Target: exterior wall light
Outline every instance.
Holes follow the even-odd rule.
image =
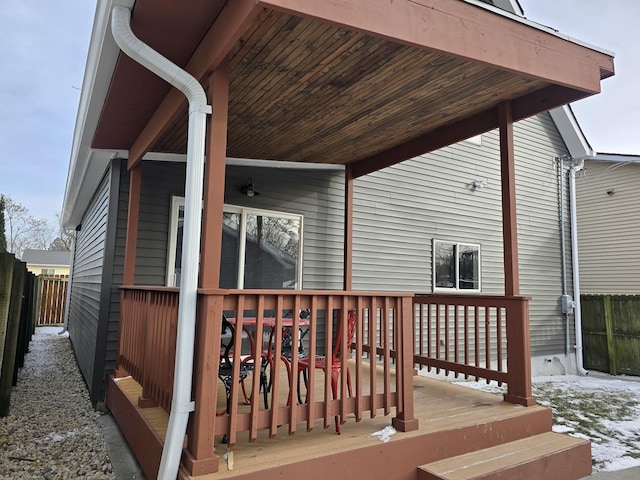
[[[250,198],[261,194],[255,189],[255,187],[251,177],[248,177],[246,183],[246,184],[241,187],[241,190],[246,196]]]

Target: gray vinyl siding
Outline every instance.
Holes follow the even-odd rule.
[[[166,272],[167,250],[171,203],[171,197],[176,196],[184,196],[185,174],[185,164],[162,162],[142,162],[142,174],[138,238],[136,258],[135,283],[141,285],[162,286],[166,285]]]
[[[344,186],[344,173],[340,171],[273,169],[266,168],[227,166],[225,203],[235,205],[303,215],[303,289],[341,289],[343,276]],[[241,193],[240,188],[245,184],[248,177],[252,178],[257,190],[261,195],[250,198]]]
[[[342,285],[342,259],[344,176],[342,172],[316,172],[258,168],[228,167],[226,203],[300,214],[304,215],[304,287],[315,289],[339,289]],[[135,285],[165,285],[168,236],[172,196],[184,196],[185,164],[145,161],[142,165],[142,176],[135,278]],[[101,375],[103,379],[115,369],[117,355],[120,289],[123,277],[130,173],[126,170],[126,161],[116,160],[119,186],[119,197],[113,202],[117,204],[117,225],[110,234],[114,239],[112,271],[108,288],[108,319],[105,328],[105,351]],[[102,267],[105,241],[108,191],[96,195],[103,201],[100,244],[92,250],[97,255],[93,260]],[[262,195],[251,199],[241,194],[238,189],[251,175]],[[89,356],[96,348],[96,326],[82,343],[82,348]],[[97,325],[99,292],[101,271],[96,271],[93,276],[96,281],[93,306],[96,311],[91,315]],[[87,216],[93,218],[97,212],[91,209]],[[84,251],[79,238],[78,249]],[[93,376],[93,371],[88,371],[86,375]]]
[[[343,237],[344,173],[334,171],[314,171],[228,166],[226,177],[225,203],[235,205],[303,215],[304,228],[303,237],[303,287],[309,289],[338,289],[342,287],[343,256]],[[184,196],[185,164],[157,162],[143,162],[135,283],[139,285],[165,285],[168,236],[172,196]],[[126,225],[128,182],[122,181],[117,253],[123,257]],[[249,198],[240,192],[240,187],[245,184],[248,177],[252,177],[260,196]]]
[[[90,393],[94,391],[94,370],[96,369],[95,358],[98,336],[102,290],[102,286],[110,188],[110,179],[107,174],[100,184],[93,199],[88,208],[76,237],[73,273],[69,310],[68,329],[79,368],[88,386]]]
[[[354,289],[393,291],[432,292],[432,239],[481,244],[481,278],[483,294],[504,294],[499,136],[496,130],[482,136],[482,146],[469,142],[462,142],[357,179],[354,188],[354,220],[353,277]],[[558,178],[554,158],[566,154],[566,149],[549,115],[545,114],[518,123],[514,126],[520,279],[521,295],[532,297],[530,308],[532,351],[534,355],[563,352],[565,347],[565,319],[560,310],[560,297],[562,293],[561,241],[558,200]],[[474,191],[470,188],[472,180],[483,180],[487,186]],[[568,207],[564,213],[568,220]]]
[[[581,292],[585,294],[640,294],[640,219],[640,195],[638,195],[638,183],[640,179],[640,165],[632,163],[626,164],[587,160],[584,171],[577,175],[576,185],[579,253]],[[607,189],[615,189],[614,195],[607,195]]]
[[[573,291],[572,280],[568,190],[566,161],[561,176],[563,190],[559,192],[557,158],[569,154],[549,114],[543,114],[518,123],[515,127],[516,175],[520,275],[521,283],[521,294],[532,297],[530,314],[532,351],[534,355],[545,355],[565,353],[567,344],[574,345],[573,316],[565,317],[561,312],[562,278],[562,250],[559,197],[563,193],[567,290],[570,295]],[[566,325],[569,321],[569,339],[566,338]]]

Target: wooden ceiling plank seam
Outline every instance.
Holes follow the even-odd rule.
[[[317,82],[319,78],[324,77],[322,74],[331,68],[331,63],[345,51],[349,51],[358,40],[353,38],[345,43],[343,35],[339,38],[334,37],[332,32],[328,38],[323,35],[332,45],[336,44],[327,58],[314,57],[305,54],[304,61],[313,58],[314,65],[307,70],[303,77],[297,79],[293,87],[282,86],[282,81],[275,85],[278,93],[278,98],[272,102],[264,105],[254,98],[251,104],[253,108],[250,112],[246,112],[246,118],[259,118],[260,114],[271,111],[275,104],[282,98],[290,97],[296,89],[303,88],[313,82]],[[247,129],[253,129],[255,125],[250,126],[243,122]],[[293,109],[293,105],[289,104],[290,108]],[[242,132],[237,133],[242,134]]]
[[[242,80],[234,75],[234,81],[231,87],[234,91],[235,103],[233,116],[254,116],[255,112],[256,106],[260,104],[262,98],[267,97],[275,91],[281,90],[283,85],[282,78],[289,76],[288,71],[297,65],[297,62],[291,65],[287,65],[284,63],[291,49],[294,48],[294,42],[289,41],[286,48],[278,52],[278,55],[272,60],[265,59],[263,63],[269,63],[270,67],[266,69],[264,75],[257,76],[257,80],[263,81],[260,85],[243,83]],[[296,42],[304,42],[312,32],[307,29],[303,29],[303,32],[295,32]],[[242,90],[236,85],[242,85]],[[292,55],[294,59],[298,56]],[[299,58],[299,63],[303,60]],[[315,27],[320,26],[316,23]],[[297,80],[295,76],[293,78]]]
[[[302,99],[298,98],[297,106],[293,108],[291,102],[276,106],[266,122],[257,127],[262,132],[265,139],[271,139],[277,143],[277,137],[279,132],[283,130],[289,130],[288,137],[293,141],[292,135],[297,132],[310,130],[305,124],[308,119],[304,118],[303,111],[308,111],[317,108],[309,103],[305,104]],[[326,98],[326,96],[321,96],[312,91],[308,95],[309,99],[315,96],[322,98]],[[293,118],[289,120],[285,114],[289,112],[297,112]],[[263,147],[269,149],[271,145],[262,143]],[[286,145],[280,145],[280,149],[286,147]],[[269,130],[275,136],[271,137]]]
[[[426,95],[421,95],[420,88],[423,82],[422,75],[417,75],[413,71],[413,78],[402,78],[402,87],[389,89],[384,98],[372,105],[368,103],[367,112],[359,111],[352,115],[346,117],[341,122],[332,124],[330,128],[322,132],[325,138],[338,133],[348,137],[350,143],[356,139],[352,136],[346,135],[351,131],[357,131],[363,121],[368,123],[373,121],[381,110],[386,114],[397,111],[405,119],[411,118],[416,110],[420,111],[430,107],[425,100],[434,94],[427,89]],[[451,79],[452,72],[454,79],[457,75],[456,71],[469,71],[465,61],[453,69],[449,69],[445,64],[438,67],[450,74],[442,80],[450,88],[458,83]],[[389,126],[396,129],[403,128],[394,117]],[[376,86],[369,85],[365,90],[373,90]],[[478,85],[478,76],[473,79]],[[356,98],[353,103],[357,103],[360,99]],[[489,73],[492,76],[497,75],[493,72]],[[463,85],[464,90],[469,88]],[[371,135],[368,133],[362,137]],[[287,157],[287,153],[282,156]]]
[[[353,146],[358,145],[367,140],[367,136],[362,134],[359,136],[353,136],[350,140],[348,145],[346,141],[344,141],[340,144],[333,144],[333,150],[339,150],[346,156],[349,161],[358,161],[361,157],[359,149],[353,147],[349,150],[349,143]],[[397,135],[390,141],[385,144],[384,142],[380,142],[378,150],[383,152],[386,148],[390,148],[392,143],[403,143],[412,139],[408,134],[403,137]],[[380,131],[391,132],[393,126],[387,123],[376,125],[375,131]],[[477,108],[474,109],[470,107],[463,112],[467,115],[472,115],[477,114],[480,110]],[[506,93],[503,97],[496,98],[495,101],[501,101],[510,98]],[[458,111],[462,111],[459,106],[453,106],[449,107]],[[435,124],[433,130],[444,125]],[[423,122],[429,122],[429,118],[422,118]],[[371,149],[372,153],[375,153],[375,149]],[[435,111],[441,111],[440,109],[436,108]]]
[[[465,134],[473,133],[473,127],[469,128],[468,121],[464,120],[453,125],[447,126],[437,130],[428,135],[415,139],[401,146],[363,160],[354,164],[354,175],[358,177],[379,169],[401,162],[400,157],[413,154],[421,149],[425,149],[424,154],[465,138],[455,138],[457,129]],[[516,108],[512,120],[517,121],[537,113],[548,110],[547,106],[537,101],[529,99],[525,96],[512,102]],[[573,101],[588,94],[582,91],[555,85],[551,85],[543,89],[532,92],[528,97],[539,98],[547,98],[551,95],[560,98],[574,97]],[[484,118],[488,119],[497,115],[497,111]],[[485,113],[480,113],[477,118],[484,117]],[[483,122],[478,121],[478,127]],[[489,129],[497,128],[497,119],[496,126]],[[440,142],[434,141],[440,138]],[[457,136],[462,135],[458,132]]]
[[[279,13],[262,8],[258,13],[254,20],[240,37],[229,53],[229,61],[230,69],[237,68],[237,63],[243,60],[243,56],[238,56],[238,51],[245,47],[247,45],[252,45],[256,46],[264,35],[268,28],[269,22],[273,22]]]
[[[336,92],[336,89],[329,85],[335,82],[334,78],[327,78],[317,81],[318,85],[308,92],[301,92],[297,97],[297,103],[286,105],[292,110],[296,109],[300,112],[300,116],[296,116],[295,122],[304,122],[309,130],[310,117],[304,118],[304,112],[318,112],[322,110],[321,107],[327,104],[328,100],[327,95],[318,94],[323,91],[327,92],[332,98],[338,93],[345,103],[350,95],[353,88],[359,88],[351,85],[348,89]],[[384,58],[376,60],[375,69],[384,67],[384,64],[391,65],[392,61],[387,55],[383,55]],[[276,131],[283,124],[276,115],[270,119],[271,130]],[[360,53],[366,56],[370,56],[374,52],[379,50],[379,44],[368,45],[366,50]],[[311,116],[318,122],[324,122],[325,115],[321,114],[319,119],[317,115]],[[356,68],[358,62],[354,59],[353,62]],[[346,71],[351,66],[345,66]],[[344,66],[344,61],[339,64]],[[331,63],[326,67],[331,68]],[[363,97],[368,97],[370,92]],[[339,57],[333,60],[339,61]],[[354,58],[356,54],[349,57]]]
[[[260,81],[260,76],[255,73],[261,70],[271,56],[279,53],[280,49],[276,48],[289,37],[290,31],[286,28],[291,18],[271,12],[261,23],[260,27],[251,38],[247,40],[241,49],[235,53],[237,60],[231,62],[231,68],[237,83],[253,87],[256,83]]]
[[[289,62],[283,69],[287,70],[287,73],[281,72],[266,79],[267,85],[260,88],[257,95],[248,103],[253,109],[247,114],[254,116],[264,111],[268,111],[280,102],[280,98],[289,96],[294,90],[286,85],[293,83],[295,85],[306,84],[309,78],[313,78],[317,73],[317,67],[305,72],[301,67],[310,55],[290,55],[286,60]],[[332,39],[332,34],[325,25],[319,37],[312,37],[313,29],[307,29],[298,49],[307,50],[307,39],[316,42],[321,41],[323,45],[333,43],[338,43],[337,39]],[[272,94],[277,94],[277,98],[270,100]],[[267,100],[267,103],[261,102],[263,98]],[[333,45],[328,45],[330,49]],[[295,83],[290,81],[295,79]],[[283,81],[284,78],[289,81]],[[256,88],[252,93],[256,92]]]
[[[373,91],[372,90],[372,86],[370,85],[369,84],[366,88],[367,92]],[[304,110],[309,111],[314,111],[317,109],[313,108],[307,108]],[[393,96],[400,95],[397,93],[392,93]],[[325,117],[327,116],[325,111],[323,114],[324,118]],[[410,93],[410,95],[414,96],[414,93]],[[326,100],[322,99],[322,103],[323,102]],[[271,123],[275,123],[277,122],[273,122]],[[464,62],[462,61],[461,61],[459,62]],[[395,67],[396,66],[392,67],[395,68]],[[357,114],[360,115],[360,113]]]
[[[446,0],[415,0],[395,1],[390,9],[388,0],[353,0],[349,2],[318,2],[314,0],[260,0],[265,7],[311,18],[354,29],[416,47],[429,49],[487,64],[534,78],[598,94],[601,84],[590,75],[584,75],[585,69],[591,71],[595,67],[609,75],[613,73],[613,60],[609,55],[593,50],[495,13],[464,2],[453,2]]]
[[[335,130],[341,130],[354,121],[355,119],[367,114],[366,112],[374,112],[381,108],[389,109],[390,102],[397,103],[403,98],[408,97],[417,101],[419,97],[424,96],[420,91],[419,88],[424,86],[424,71],[405,70],[402,74],[397,74],[396,71],[404,69],[401,63],[391,64],[390,61],[387,76],[380,76],[378,81],[367,84],[362,88],[350,95],[350,101],[352,105],[363,104],[369,97],[371,91],[385,91],[385,95],[373,104],[367,104],[364,110],[356,111],[344,118],[344,124],[335,125]],[[388,76],[394,76],[394,80],[400,80],[402,84],[400,82],[392,84],[388,89],[386,86]],[[335,118],[334,114],[338,112],[326,111],[326,108],[321,117],[329,116]],[[313,127],[317,116],[305,120]]]
[[[236,0],[227,4],[209,30],[184,69],[200,81],[224,59],[259,12],[261,7],[253,0]],[[176,119],[179,114],[180,109],[185,103],[184,95],[176,89],[172,88],[130,148],[129,152],[128,169],[132,168],[140,162],[143,156],[164,132],[168,124]]]
[[[355,178],[365,175],[401,162],[452,144],[498,127],[498,114],[497,107],[493,107],[487,110],[435,130],[396,147],[364,159],[352,164],[352,171]]]
[[[265,125],[270,124],[275,127],[280,126],[272,119],[268,119],[258,125],[255,124],[254,119],[259,119],[259,113],[253,112],[242,112],[243,119],[242,123],[244,131],[241,129],[234,132],[238,137],[244,135],[256,128],[264,128]],[[326,63],[323,59],[322,61],[309,66],[309,73],[303,78],[299,80],[298,84],[303,83],[307,88],[311,88],[318,81],[317,77],[321,77],[320,73],[330,67]],[[294,93],[293,89],[285,89],[285,90],[279,94],[278,101],[284,97],[291,97]],[[303,105],[289,101],[287,105],[288,111],[297,109],[298,112]],[[268,105],[258,105],[262,112],[269,112],[274,113],[273,106],[270,109]],[[345,42],[335,50],[337,52],[347,48],[350,44]],[[297,99],[298,102],[304,99]]]

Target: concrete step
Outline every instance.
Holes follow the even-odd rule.
[[[423,465],[418,467],[418,480],[533,480],[537,479],[552,480],[577,480],[591,474],[591,447],[588,441],[552,432],[548,432],[496,446]]]

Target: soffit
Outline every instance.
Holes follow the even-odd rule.
[[[227,155],[231,157],[342,164],[352,163],[379,156],[410,143],[434,136],[455,140],[458,136],[441,133],[462,124],[461,135],[474,135],[474,122],[480,132],[497,126],[497,106],[504,101],[512,101],[517,119],[596,93],[594,88],[574,88],[558,80],[564,72],[556,72],[550,64],[548,78],[526,58],[501,63],[501,44],[483,58],[476,45],[465,45],[464,35],[449,49],[445,44],[430,48],[385,34],[377,34],[357,25],[352,28],[321,18],[314,12],[292,12],[296,2],[274,1],[256,3],[285,4],[285,8],[262,8],[230,52],[230,81]],[[129,149],[170,88],[162,81],[121,55],[94,139],[93,148]],[[180,65],[184,66],[222,9],[224,2],[195,2],[178,15],[168,7],[175,2],[137,0],[132,23],[136,35]],[[186,101],[149,150],[158,152],[185,153],[186,143],[187,110]],[[600,69],[590,57],[596,53],[585,50],[584,75],[589,76],[605,77],[613,73],[613,67]],[[428,4],[453,6],[467,16],[470,9],[477,9],[480,20],[490,18],[482,9],[460,2],[444,2],[437,0]],[[545,47],[552,37],[536,31],[535,40]],[[509,29],[525,29],[516,20],[507,24]],[[579,78],[582,72],[567,71],[567,79]],[[297,2],[321,8],[329,8],[323,3]],[[464,58],[465,47],[472,51],[475,58]],[[207,85],[206,76],[201,76],[203,85]],[[198,22],[192,23],[185,18],[195,18]]]

